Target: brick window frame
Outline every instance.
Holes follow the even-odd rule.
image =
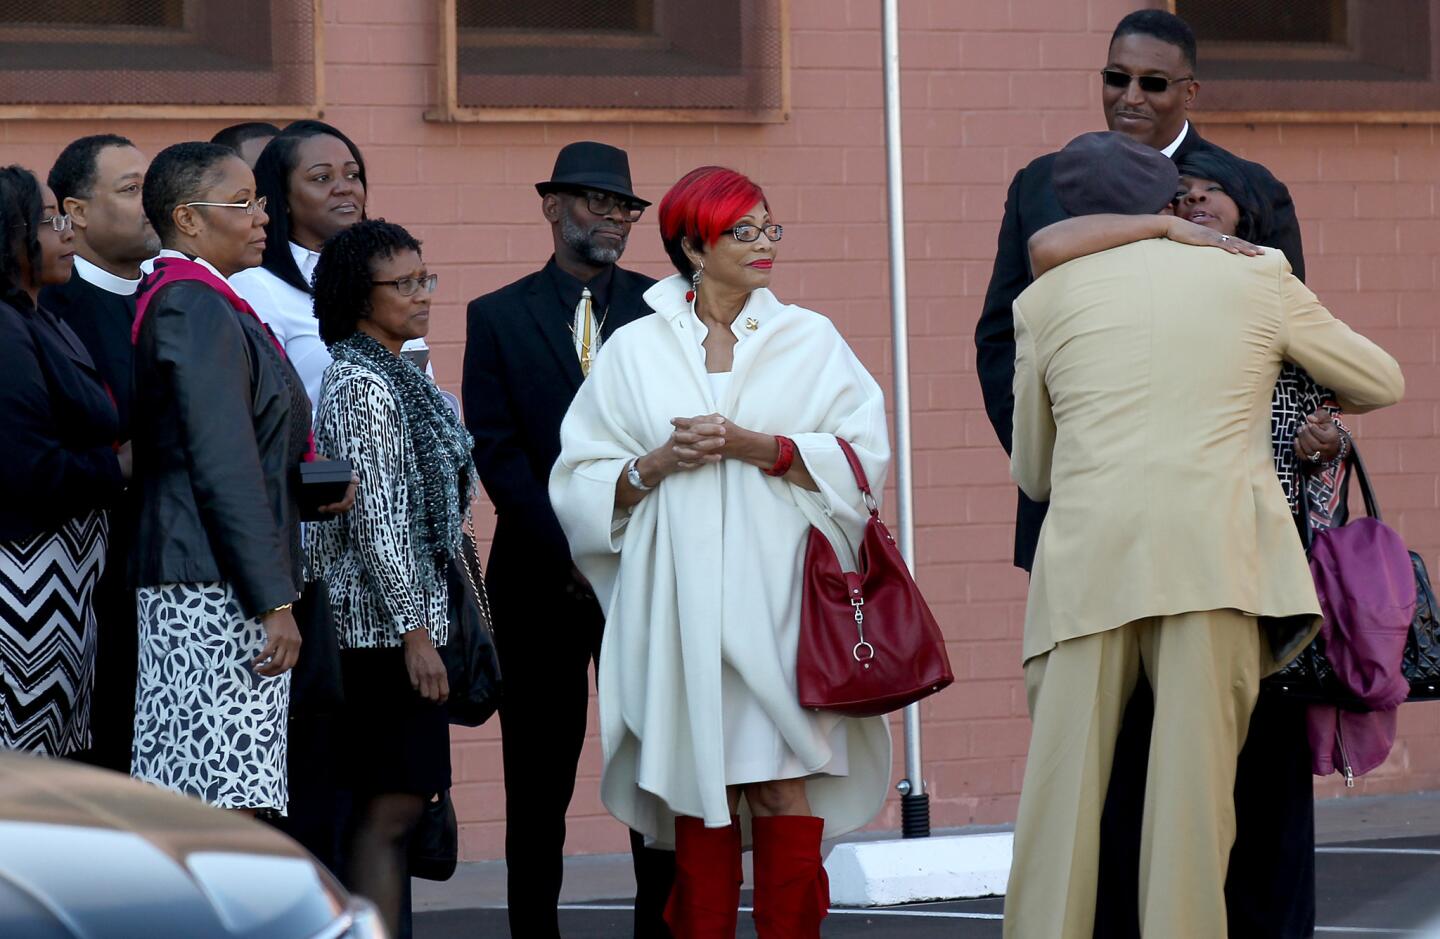
[[[643,107],[618,104],[627,76],[585,76],[574,83],[577,91],[573,101],[554,101],[541,105],[505,102],[506,95],[524,95],[527,78],[542,81],[556,78],[541,71],[504,75],[467,73],[462,60],[484,49],[509,51],[529,46],[553,55],[556,47],[604,46],[621,54],[644,54],[684,61],[684,54],[673,49],[679,23],[667,27],[663,14],[641,16],[650,28],[635,32],[506,31],[504,35],[460,28],[457,0],[439,0],[439,104],[425,113],[426,120],[440,122],[608,122],[693,123],[781,123],[789,120],[791,107],[790,76],[790,0],[731,0],[738,10],[761,6],[768,7],[765,32],[771,53],[757,71],[764,71],[768,83],[765,103],[758,106],[722,107],[692,104],[689,95],[711,99],[728,94],[743,98],[750,89],[743,75],[666,76],[659,91],[651,75],[650,100]],[[473,103],[473,91],[488,84],[500,102]],[[757,43],[754,36],[741,35],[742,55],[754,57]],[[655,7],[674,0],[652,0]]]
[[[295,119],[321,116],[324,102],[323,0],[239,0],[263,6],[271,17],[268,52],[269,67],[226,48],[228,37],[222,17],[198,15],[205,0],[171,0],[170,5],[179,11],[178,24],[154,25],[110,25],[69,22],[0,22],[0,83],[8,91],[0,103],[0,119]],[[132,66],[135,55],[176,56],[185,67],[138,70]],[[239,94],[225,88],[225,79],[241,70],[249,81]],[[68,61],[111,63],[109,67],[75,68]],[[128,81],[137,83],[125,93],[109,90]],[[48,67],[51,62],[64,62],[63,67]]]
[[[1195,110],[1197,119],[1210,123],[1440,123],[1440,0],[1394,0],[1406,8],[1400,16],[1392,6],[1384,18],[1363,0],[1334,0],[1337,25],[1333,41],[1308,43],[1207,40],[1202,27],[1198,29],[1201,89]],[[1162,6],[1183,16],[1200,6],[1241,6],[1245,0],[1165,0]]]

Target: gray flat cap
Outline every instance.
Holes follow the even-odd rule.
[[[1053,169],[1053,183],[1061,206],[1073,216],[1107,213],[1133,215],[1157,213],[1174,199],[1180,176],[1174,162],[1160,151],[1140,143],[1123,133],[1107,131],[1083,134],[1070,142],[1057,155]]]

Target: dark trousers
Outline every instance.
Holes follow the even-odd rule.
[[[131,767],[138,665],[138,631],[135,593],[129,584],[125,543],[131,533],[122,527],[123,521],[116,512],[111,518],[110,546],[104,571],[92,597],[97,626],[95,672],[90,712],[91,746],[72,755],[77,761],[127,774]]]
[[[500,709],[506,802],[506,856],[508,876],[508,914],[511,935],[517,939],[559,939],[557,906],[562,885],[566,811],[572,797],[587,722],[590,665],[598,662],[604,622],[598,604],[589,593],[571,588],[545,605],[544,613],[517,611],[512,617],[497,603],[495,628],[505,691]],[[671,939],[662,917],[674,875],[674,853],[645,848],[638,833],[630,832],[637,885],[635,939]]]
[[[1313,935],[1315,923],[1314,795],[1303,705],[1261,691],[1238,763],[1235,794],[1237,834],[1225,888],[1230,939],[1304,939]],[[1095,939],[1140,939],[1138,919],[1138,882],[1141,819],[1154,701],[1149,685],[1142,678],[1125,712],[1115,752],[1111,780],[1102,817]]]
[[[287,749],[289,801],[286,815],[274,817],[272,824],[296,840],[339,878],[344,869],[342,851],[345,821],[349,810],[349,795],[340,788],[334,767],[342,755],[337,749],[337,716],[327,712],[292,714],[289,720]]]

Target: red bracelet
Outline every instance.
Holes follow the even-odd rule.
[[[790,438],[782,436],[776,436],[778,447],[778,456],[772,467],[764,471],[766,475],[774,477],[782,477],[791,469],[796,453],[796,446]]]

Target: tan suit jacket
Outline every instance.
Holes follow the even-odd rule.
[[[1031,579],[1023,651],[1027,660],[1070,638],[1098,633],[1141,618],[1229,608],[1262,617],[1303,617],[1303,634],[1318,626],[1318,602],[1301,545],[1272,462],[1270,420],[1273,389],[1282,361],[1293,361],[1335,392],[1346,411],[1359,412],[1394,404],[1403,393],[1403,378],[1394,358],[1332,316],[1293,274],[1281,251],[1251,258],[1155,239],[1108,250],[1056,267],[1034,282],[1014,303],[1016,355],[1013,478],[1031,499],[1050,502]],[[1294,635],[1274,652],[1283,659],[1299,649]]]

